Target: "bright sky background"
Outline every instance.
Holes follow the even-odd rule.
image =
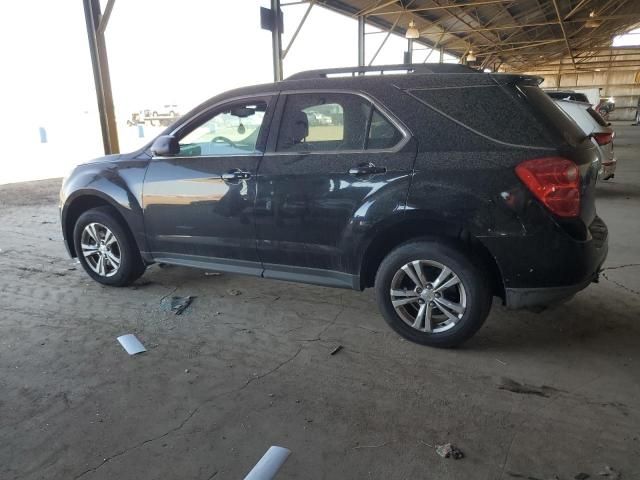
[[[640,46],[640,29],[634,29],[625,34],[614,37],[612,45],[615,47],[628,46]]]
[[[145,138],[138,138],[137,129],[123,124],[133,111],[176,102],[183,112],[217,94],[234,87],[272,81],[271,33],[260,29],[259,6],[269,6],[269,0],[117,0],[106,33],[113,92],[122,151],[130,150],[148,141],[154,132],[145,130]],[[0,171],[0,183],[63,174],[75,163],[103,154],[83,8],[80,0],[6,0],[0,20],[0,60],[4,73],[0,78],[0,103],[3,108],[0,124],[5,138],[11,138],[10,154],[5,150]],[[315,6],[284,62],[285,76],[306,69],[356,65],[357,61],[357,20]],[[408,41],[392,34],[376,59],[375,64],[401,63]],[[285,26],[283,46],[287,45],[308,5],[283,7]],[[367,63],[383,39],[385,34],[367,35]],[[423,61],[429,50],[415,50],[415,62]],[[46,129],[48,143],[40,143],[39,126]],[[10,166],[5,163],[21,154],[24,161]],[[435,53],[429,61],[438,61]]]
[[[107,44],[121,148],[125,152],[150,141],[157,129],[145,127],[145,138],[139,138],[137,128],[124,125],[134,111],[175,102],[183,113],[201,102],[230,88],[272,81],[271,33],[260,29],[259,6],[269,6],[269,0],[117,0],[107,30]],[[0,165],[0,183],[63,175],[75,164],[103,153],[82,1],[76,0],[5,0],[0,18],[0,66],[0,104],[3,110],[0,121],[3,138],[8,139]],[[357,23],[355,19],[315,6],[284,62],[285,76],[306,69],[355,65],[357,61]],[[375,64],[401,63],[408,41],[393,34],[376,59]],[[308,5],[283,7],[285,27],[283,46],[287,45]],[[386,34],[367,35],[366,57],[368,62]],[[416,46],[414,62],[422,62],[429,52]],[[40,143],[39,127],[46,129],[48,143]],[[438,61],[438,54],[433,54],[429,61]],[[457,61],[447,55],[447,61]]]

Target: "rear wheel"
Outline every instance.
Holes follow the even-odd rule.
[[[455,248],[433,241],[426,240],[406,243],[393,250],[382,262],[376,275],[375,288],[379,307],[389,325],[406,339],[422,344],[440,347],[452,347],[460,344],[469,338],[482,326],[490,310],[492,298],[489,281],[482,267],[469,255]]]
[[[86,273],[99,283],[114,286],[125,286],[130,284],[144,273],[145,267],[135,243],[127,228],[123,225],[111,207],[99,207],[85,212],[78,218],[74,230],[74,242],[78,258]]]

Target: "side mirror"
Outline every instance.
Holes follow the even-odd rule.
[[[157,138],[153,143],[150,150],[153,156],[173,156],[178,154],[180,150],[179,144],[177,140],[174,136],[170,135],[162,135]]]

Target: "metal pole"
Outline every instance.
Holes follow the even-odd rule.
[[[369,62],[369,66],[373,65],[373,63],[375,60],[377,56],[382,49],[386,43],[388,39],[397,25],[403,14],[399,14],[389,31],[387,33],[385,37],[375,53]]]
[[[575,69],[576,67],[576,63],[570,43],[567,35],[559,9],[558,5],[556,0],[553,0],[553,4],[557,15],[560,27],[566,44],[568,52],[570,56]]]
[[[441,63],[441,65],[444,61],[444,48],[441,46],[439,49],[439,63]]]
[[[408,51],[407,49],[408,57],[408,64],[411,65],[413,64],[413,51],[414,47],[413,43],[413,39],[408,39]]]
[[[282,50],[281,29],[282,15],[280,7],[280,0],[271,0],[271,9],[273,13],[274,24],[272,31],[272,49],[273,59],[274,81],[281,81],[283,78],[283,69],[282,58],[283,60]]]
[[[358,66],[365,66],[365,17],[361,15],[358,19]]]
[[[109,20],[114,6],[115,0],[108,0],[107,4],[104,11],[101,16],[100,22],[97,30],[99,34],[104,34],[105,31],[108,25]]]
[[[308,7],[299,24],[286,48],[285,48],[281,58],[285,59],[287,55],[294,42],[297,37],[307,18],[311,10],[314,5],[315,0],[310,0]]]
[[[92,63],[103,142],[105,154],[119,153],[119,144],[114,109],[104,32],[104,28],[99,31],[101,15],[99,0],[83,0],[90,52]]]
[[[446,32],[444,30],[436,42],[431,48],[431,50],[423,62],[424,63],[426,64],[432,54],[438,46],[443,38]]]

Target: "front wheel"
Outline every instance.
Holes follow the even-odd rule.
[[[377,301],[384,318],[395,331],[405,338],[416,343],[438,347],[451,347],[459,345],[469,338],[482,326],[490,310],[492,298],[490,283],[483,267],[467,253],[440,242],[426,240],[406,243],[393,250],[382,262],[376,275],[375,286]]]
[[[144,273],[145,267],[134,240],[126,227],[110,207],[100,207],[86,211],[78,218],[74,230],[74,244],[78,258],[85,271],[96,281],[103,284],[113,286],[125,286],[130,284]]]

